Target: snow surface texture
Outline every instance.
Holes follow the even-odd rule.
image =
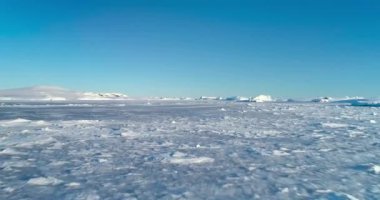
[[[120,104],[112,103],[12,103],[8,102],[0,104],[0,199],[14,200],[27,199],[217,199],[327,199],[333,200],[380,199],[380,126],[379,107],[356,107],[343,104],[285,103],[249,103],[222,101],[128,101]]]

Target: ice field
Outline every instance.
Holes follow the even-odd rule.
[[[12,102],[0,103],[0,199],[14,200],[27,199],[49,200],[54,199],[84,199],[88,200],[105,199],[288,199],[326,199],[331,200],[380,199],[380,107],[357,107],[346,104],[320,103],[251,103],[220,101],[131,101],[117,102],[18,103]]]

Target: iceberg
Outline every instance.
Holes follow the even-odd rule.
[[[269,102],[273,101],[272,97],[268,95],[260,95],[256,97],[251,100],[253,102]]]

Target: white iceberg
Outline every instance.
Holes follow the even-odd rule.
[[[250,101],[257,102],[269,102],[273,101],[272,97],[268,95],[259,95],[259,96],[252,98],[252,100]]]

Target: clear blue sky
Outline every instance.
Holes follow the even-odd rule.
[[[249,1],[229,0],[165,0],[137,1],[119,0],[0,0],[0,88],[8,88],[38,85],[55,85],[77,90],[114,91],[124,92],[132,96],[159,96],[240,95],[252,96],[263,93],[275,96],[298,97],[359,95],[371,97],[380,95],[380,1],[374,0],[253,0]]]

